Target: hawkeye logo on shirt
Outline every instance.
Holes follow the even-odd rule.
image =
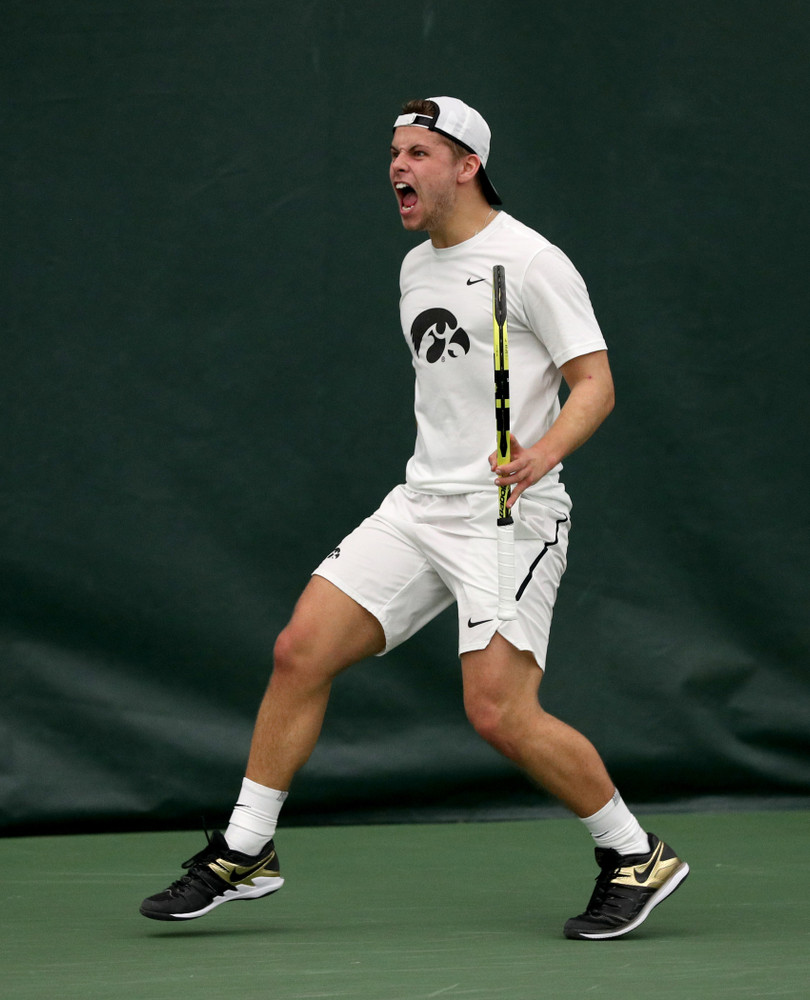
[[[425,359],[432,365],[446,357],[454,358],[468,354],[470,350],[470,339],[465,330],[459,326],[458,320],[449,310],[442,308],[431,308],[420,313],[413,322],[410,333],[415,353],[419,358],[422,345],[426,340]]]

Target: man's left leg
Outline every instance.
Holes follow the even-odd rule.
[[[602,871],[586,911],[566,923],[566,937],[591,939],[619,937],[640,925],[654,907],[679,886],[690,870],[655,834],[647,835],[622,800],[593,744],[579,732],[542,709],[537,696],[543,674],[531,652],[518,650],[497,632],[486,648],[461,654],[465,709],[470,722],[482,738],[527,773],[529,777],[566,805],[588,827],[596,844],[596,859]]]

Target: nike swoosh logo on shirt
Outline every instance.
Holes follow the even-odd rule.
[[[484,278],[478,278],[476,279],[472,278],[468,278],[466,282],[468,286],[481,282],[485,280]]]
[[[473,622],[472,619],[468,619],[468,623],[467,624],[469,628],[474,628],[482,624],[487,623],[492,621],[492,619],[489,619]]]

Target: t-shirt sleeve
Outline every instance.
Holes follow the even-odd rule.
[[[557,247],[546,247],[533,257],[525,272],[522,289],[522,300],[528,326],[543,343],[558,368],[571,359],[593,352],[606,349],[606,344],[595,315],[584,280],[568,258]]]

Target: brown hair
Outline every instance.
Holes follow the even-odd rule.
[[[435,118],[439,110],[435,102],[427,99],[414,99],[406,102],[402,107],[402,114],[416,114],[428,116],[432,119]],[[470,154],[470,150],[465,148],[448,136],[437,133],[440,138],[446,142],[453,152],[455,160],[457,161]]]

